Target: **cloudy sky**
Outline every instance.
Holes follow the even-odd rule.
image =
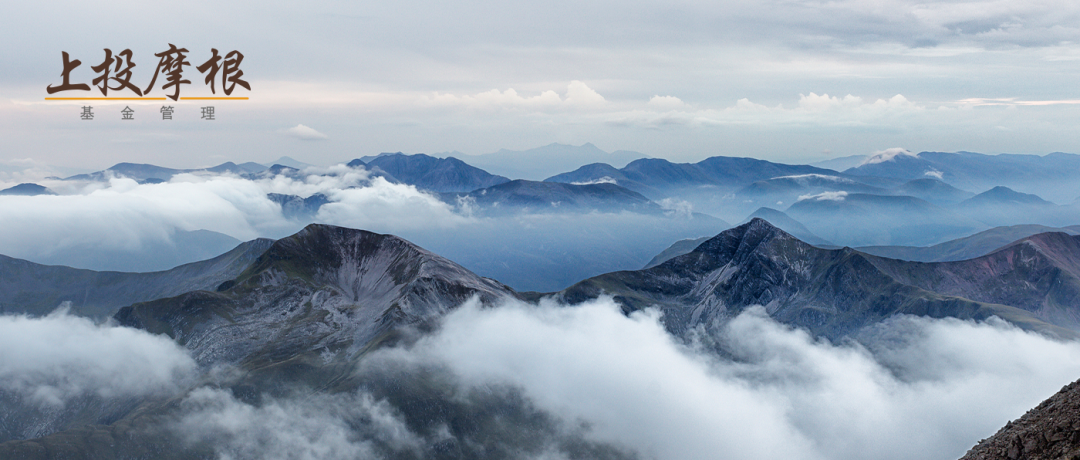
[[[844,1],[669,1],[427,2],[189,2],[149,6],[140,2],[87,3],[63,0],[46,5],[25,2],[6,6],[0,29],[0,163],[29,159],[45,164],[100,169],[122,160],[177,167],[205,166],[228,160],[269,162],[284,154],[313,164],[327,164],[385,151],[490,153],[502,148],[521,150],[551,143],[593,143],[607,151],[625,149],[679,161],[695,161],[713,155],[749,156],[787,162],[808,162],[899,147],[915,151],[929,150],[1027,153],[1076,152],[1080,69],[1080,5],[1073,2],[1012,0],[919,2],[904,0]],[[79,120],[80,103],[45,102],[46,86],[59,84],[63,50],[84,63],[72,72],[72,82],[90,83],[106,49],[134,51],[133,83],[146,87],[160,53],[172,43],[190,50],[186,96],[210,96],[195,67],[209,58],[211,48],[245,54],[241,67],[253,90],[236,90],[250,101],[215,101],[216,121],[199,120],[201,101],[178,101],[173,121],[160,120],[160,101],[95,102],[95,120]],[[121,121],[124,105],[135,109],[135,120]]]

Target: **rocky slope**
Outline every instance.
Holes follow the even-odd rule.
[[[1025,328],[1068,337],[1077,335],[1070,329],[1072,313],[1080,309],[1076,299],[1067,300],[1067,292],[1024,288],[1046,276],[1045,266],[1064,266],[1072,263],[1071,255],[1048,259],[1045,253],[1021,247],[1019,256],[1000,254],[952,265],[915,263],[879,258],[847,248],[831,250],[817,248],[798,240],[760,218],[725,232],[701,244],[693,251],[646,270],[617,272],[587,279],[555,295],[572,303],[605,294],[613,295],[629,311],[658,305],[664,312],[665,325],[677,335],[699,324],[712,324],[727,320],[751,305],[763,305],[775,319],[834,339],[853,334],[861,328],[896,314],[983,319],[994,314]],[[978,297],[966,289],[946,289],[946,284],[926,281],[948,278],[949,274],[968,274],[968,285],[991,286],[1009,266],[1014,268],[1015,276],[1003,278],[1002,286]],[[1067,314],[1046,314],[1036,304],[1041,296],[1058,303]],[[1059,250],[1080,252],[1080,248],[1064,245]],[[997,270],[979,269],[994,265]]]
[[[1018,419],[1009,423],[995,434],[972,448],[961,460],[1072,460],[1080,458],[1080,380],[1066,386],[1057,393]]]
[[[397,326],[420,324],[440,316],[474,296],[487,303],[502,297],[515,295],[511,289],[495,281],[477,276],[456,264],[397,237],[314,223],[291,237],[278,240],[236,279],[223,283],[214,291],[199,291],[122,308],[115,317],[121,324],[167,335],[188,348],[199,364],[228,364],[254,368],[293,360],[326,363],[334,357],[348,362],[367,347],[387,338]]]
[[[357,372],[358,361],[372,350],[429,327],[443,314],[472,298],[491,304],[500,298],[517,296],[512,290],[490,279],[482,278],[445,259],[397,237],[325,225],[311,225],[295,235],[275,242],[240,274],[211,290],[204,290],[124,307],[114,316],[121,324],[167,335],[189,350],[204,375],[192,386],[220,388],[234,396],[255,401],[263,395],[349,394],[362,387],[389,399],[424,423],[433,417],[429,407],[411,405],[430,382],[401,381]],[[77,418],[64,413],[32,414],[39,438],[0,443],[0,458],[100,459],[111,458],[214,458],[206,446],[187,443],[170,428],[181,409],[181,397],[114,400],[96,399],[74,409]],[[0,428],[26,428],[26,413],[6,409],[0,418]]]
[[[0,313],[27,313],[33,315],[44,315],[68,301],[73,313],[96,317],[112,316],[119,308],[133,303],[174,296],[191,291],[213,289],[225,281],[235,278],[272,244],[274,240],[256,239],[239,245],[225,254],[203,261],[182,265],[166,271],[142,273],[85,270],[62,266],[44,265],[0,255]]]

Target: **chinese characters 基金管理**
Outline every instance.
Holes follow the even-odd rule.
[[[173,92],[167,96],[175,101],[179,99],[181,85],[189,85],[191,81],[183,78],[184,67],[192,65],[187,59],[188,50],[169,43],[169,49],[155,54],[159,61],[148,86],[143,90],[131,82],[132,70],[136,65],[133,61],[133,52],[128,48],[114,55],[110,49],[105,48],[105,58],[101,64],[90,68],[100,75],[91,82],[106,96],[111,91],[129,90],[142,97],[152,90],[160,75],[164,78],[160,89]],[[204,63],[196,67],[199,72],[206,75],[204,83],[209,85],[212,93],[216,94],[216,79],[220,75],[221,87],[226,95],[231,95],[237,85],[250,91],[250,84],[242,79],[244,72],[239,67],[245,55],[235,50],[221,56],[216,48],[211,48],[212,56]],[[77,59],[72,60],[68,52],[62,52],[63,66],[61,75],[62,83],[58,85],[48,85],[46,89],[49,94],[64,91],[91,91],[91,86],[84,83],[71,83],[71,72],[83,63]]]

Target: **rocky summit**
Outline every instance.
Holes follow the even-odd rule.
[[[808,245],[758,217],[700,244],[694,251],[645,270],[614,272],[585,280],[555,295],[570,303],[610,294],[629,311],[655,306],[663,309],[666,327],[676,335],[696,326],[722,323],[752,305],[763,305],[774,319],[833,339],[856,334],[862,328],[896,314],[977,319],[998,316],[1024,328],[1062,337],[1075,337],[1077,302],[1075,255],[1080,254],[1078,241],[1067,235],[1037,235],[992,254],[967,261],[934,264],[910,262],[877,257],[848,248],[829,250]]]
[[[474,296],[485,303],[516,294],[508,287],[474,274],[456,264],[397,237],[340,227],[313,224],[291,237],[278,240],[236,279],[222,283],[215,292],[197,291],[175,297],[132,305],[119,310],[115,318],[122,324],[168,335],[188,348],[200,364],[274,364],[305,356],[324,362],[331,355],[347,360],[371,345],[388,337],[397,326],[419,324],[440,316]]]

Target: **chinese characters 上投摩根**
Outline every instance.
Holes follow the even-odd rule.
[[[159,76],[163,76],[163,82],[160,88],[166,91],[173,90],[167,97],[175,101],[180,98],[181,85],[190,85],[191,81],[183,78],[184,67],[193,65],[187,60],[188,49],[169,44],[169,49],[154,55],[160,59],[149,84],[145,89],[141,89],[131,82],[132,70],[136,65],[133,61],[133,52],[128,48],[114,55],[110,49],[105,48],[105,58],[100,65],[90,67],[99,76],[91,81],[106,97],[110,91],[129,90],[141,97],[153,90]],[[250,84],[241,78],[245,74],[239,67],[245,56],[236,50],[227,53],[223,58],[216,49],[212,47],[210,59],[195,68],[201,73],[207,74],[204,82],[210,86],[211,93],[216,94],[215,82],[220,74],[221,87],[226,95],[231,95],[237,85],[250,91]],[[72,60],[68,52],[62,52],[63,64],[61,76],[63,82],[58,85],[48,85],[46,89],[49,94],[65,91],[91,91],[91,86],[84,83],[71,83],[71,73],[83,63],[77,59]]]

